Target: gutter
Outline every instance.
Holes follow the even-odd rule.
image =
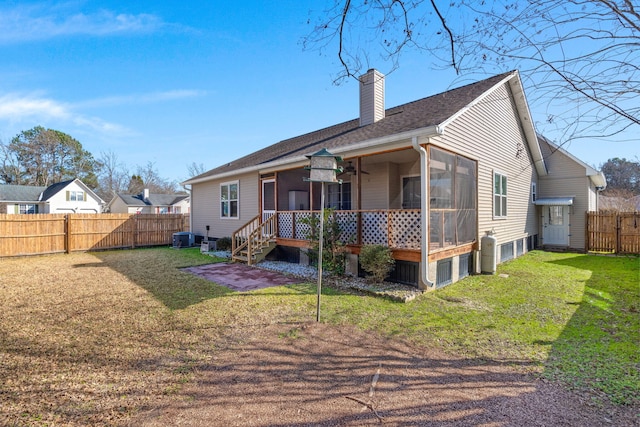
[[[387,145],[392,142],[396,141],[400,142],[404,139],[409,139],[420,136],[441,134],[440,126],[429,126],[422,128],[365,141],[343,147],[331,148],[332,154],[339,154],[345,158],[345,154],[353,151],[365,149],[370,149],[378,146]],[[251,166],[197,179],[188,180],[183,182],[182,185],[198,184],[206,182],[230,177],[257,171],[262,171],[287,165],[292,166],[299,162],[301,166],[308,165],[309,161],[305,154],[300,156],[273,161]]]
[[[413,148],[420,154],[420,166],[421,172],[420,176],[421,182],[421,189],[425,192],[421,197],[421,228],[422,232],[421,241],[421,252],[420,275],[421,282],[427,286],[426,290],[434,290],[436,286],[434,281],[429,280],[429,263],[428,259],[429,237],[429,216],[428,205],[429,197],[428,193],[429,189],[427,179],[427,153],[425,148],[418,143],[418,137],[414,136],[412,139]],[[437,129],[441,131],[444,129]]]

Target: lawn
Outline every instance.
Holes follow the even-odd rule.
[[[37,425],[66,424],[116,424],[154,403],[178,394],[184,385],[193,381],[197,367],[216,359],[216,350],[227,348],[273,324],[286,325],[293,337],[300,326],[315,319],[315,284],[301,284],[239,294],[180,270],[184,267],[212,262],[196,250],[159,248],[0,260],[0,407],[0,424]],[[426,348],[435,347],[455,355],[501,361],[585,393],[597,402],[609,401],[619,405],[639,405],[640,260],[636,257],[615,257],[535,252],[499,266],[500,276],[474,276],[405,304],[365,295],[350,294],[327,287],[323,288],[322,321],[332,324],[353,326]]]

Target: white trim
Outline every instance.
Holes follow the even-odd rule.
[[[509,196],[509,182],[507,174],[496,169],[493,169],[492,174],[492,216],[494,220],[503,220],[508,218]],[[507,179],[507,189],[506,194],[496,194],[495,189],[495,184],[496,174]],[[500,215],[496,215],[496,202],[495,204],[496,195],[501,196]],[[505,215],[502,215],[502,206],[503,208],[502,200],[502,196],[507,203],[507,211]],[[502,191],[502,181],[500,190]]]
[[[330,149],[333,154],[339,154],[343,157],[357,157],[362,154],[368,154],[377,152],[375,148],[379,146],[385,146],[385,150],[397,148],[412,148],[412,138],[422,137],[426,138],[438,135],[442,133],[438,126],[429,126],[422,128],[368,140],[343,147],[333,148]],[[182,185],[197,184],[227,178],[238,175],[258,171],[262,174],[279,170],[286,165],[292,168],[299,166],[303,166],[308,165],[309,161],[306,154],[302,154],[299,156],[264,163],[196,179],[189,180],[182,183]]]
[[[536,204],[537,196],[537,182],[533,181],[531,183],[531,203]]]
[[[573,155],[569,152],[558,145],[552,142],[545,137],[541,135],[539,137],[545,141],[553,150],[558,151],[568,157],[575,162],[581,166],[585,168],[585,173],[596,187],[606,188],[606,178],[602,172],[595,169]]]
[[[219,186],[220,191],[218,203],[219,215],[220,220],[238,220],[240,217],[240,189],[239,180],[234,180],[220,183]],[[229,216],[223,216],[222,207],[222,186],[229,186]],[[231,204],[232,200],[235,200],[237,203],[237,216],[231,216]],[[237,199],[231,199],[230,195],[230,186],[236,184],[236,198]]]

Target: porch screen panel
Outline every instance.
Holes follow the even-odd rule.
[[[475,240],[477,235],[477,227],[476,214],[477,210],[476,201],[476,163],[473,161],[461,156],[456,156],[455,190],[457,238],[458,244],[462,244],[471,242]]]
[[[430,204],[430,250],[456,246],[475,241],[477,237],[477,208],[476,204],[477,172],[477,164],[473,160],[432,147],[429,151]]]
[[[433,148],[430,151],[430,206],[434,209],[448,209],[453,208],[453,194],[454,190],[453,186],[454,182],[453,171],[455,156],[440,150]]]

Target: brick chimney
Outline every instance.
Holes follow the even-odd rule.
[[[384,75],[375,69],[371,69],[359,78],[360,82],[360,127],[377,122],[385,117],[384,92]]]

